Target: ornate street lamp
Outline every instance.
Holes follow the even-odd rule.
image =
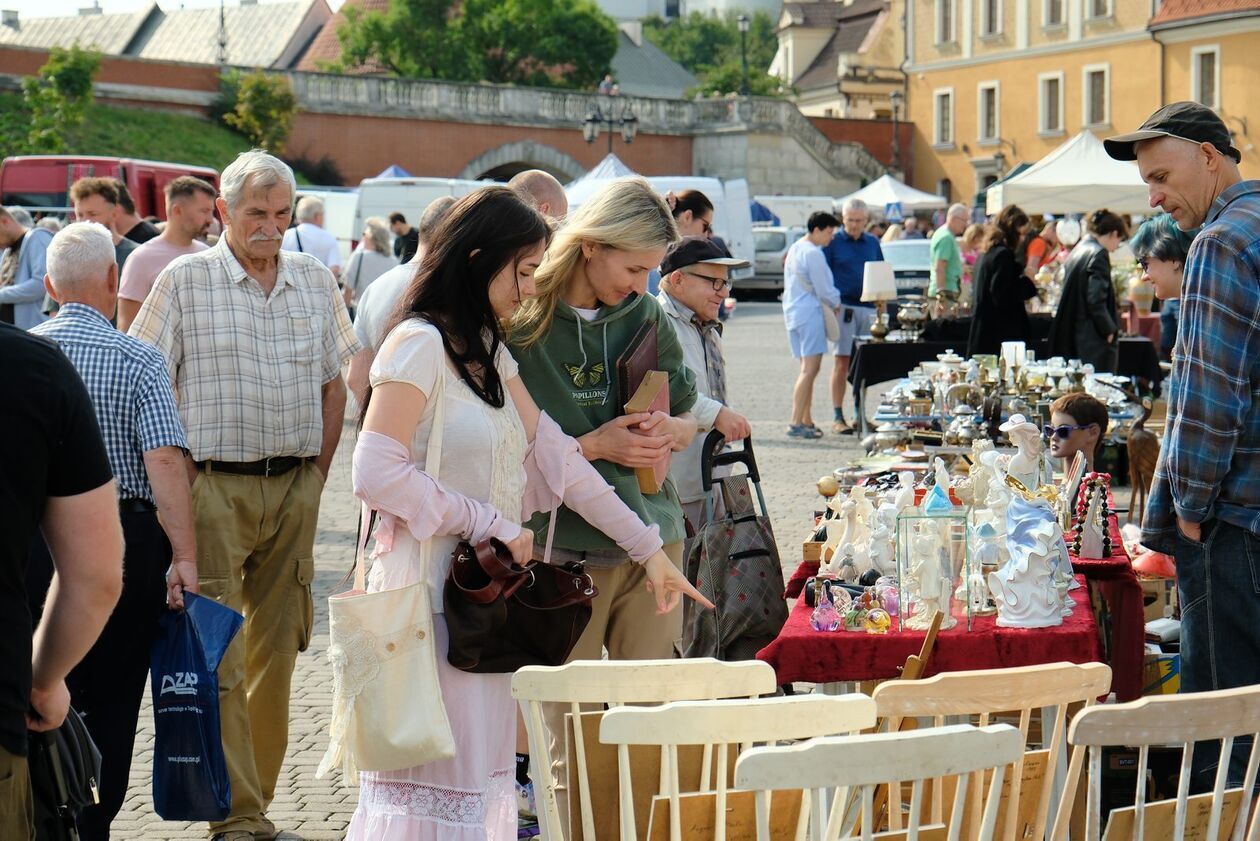
[[[608,102],[602,105],[597,102],[583,119],[583,135],[586,142],[593,143],[599,136],[603,127],[607,128],[609,155],[613,150],[614,129],[619,129],[623,142],[628,145],[632,142],[637,133],[638,118],[627,103],[622,109],[620,115],[616,115],[613,97],[609,97]]]
[[[738,29],[740,33],[741,55],[741,67],[742,71],[740,96],[750,96],[749,76],[747,54],[747,35],[750,29],[750,20],[747,15],[740,14],[737,18]]]

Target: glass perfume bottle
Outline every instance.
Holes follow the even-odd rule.
[[[819,631],[836,631],[841,623],[841,618],[833,602],[829,588],[824,580],[820,578],[815,580],[815,606],[811,615],[810,622],[812,629]]]

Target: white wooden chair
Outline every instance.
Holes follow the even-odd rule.
[[[1023,753],[1024,741],[1018,730],[1008,725],[992,725],[980,728],[965,724],[907,732],[896,732],[844,737],[823,737],[791,746],[753,748],[743,753],[736,762],[735,783],[739,789],[756,790],[757,841],[771,841],[769,818],[769,792],[774,790],[807,789],[818,799],[826,789],[839,789],[824,835],[824,841],[841,839],[841,817],[850,789],[856,789],[861,805],[861,839],[871,841],[876,835],[873,804],[876,789],[885,784],[894,789],[909,781],[912,790],[906,841],[919,841],[925,780],[955,778],[957,782],[948,827],[948,841],[959,841],[970,774],[993,770],[978,836],[979,841],[990,841],[994,834],[1004,771]]]
[[[534,776],[536,801],[541,833],[549,841],[565,841],[569,838],[567,814],[563,816],[552,771],[553,758],[543,704],[560,705],[578,721],[584,704],[588,710],[632,704],[656,704],[687,700],[712,700],[722,698],[755,698],[778,691],[774,669],[763,661],[725,662],[710,658],[626,661],[577,661],[558,667],[528,667],[518,670],[512,678],[512,694],[521,703],[526,725]],[[568,770],[578,796],[583,841],[605,841],[596,837],[585,737],[581,726],[575,726],[573,751],[576,767]],[[618,754],[618,774],[629,776],[630,768],[628,755]],[[565,737],[562,732],[555,734],[560,752],[564,751]],[[549,716],[554,726],[564,721],[553,714]]]
[[[714,792],[713,841],[725,841],[729,767],[732,745],[737,753],[751,748],[754,743],[770,743],[857,732],[875,726],[875,703],[863,694],[839,696],[812,695],[774,698],[675,702],[656,707],[621,707],[607,713],[601,721],[600,741],[618,745],[619,756],[628,754],[628,745],[659,745],[666,751],[660,794],[669,798],[670,841],[683,840],[678,749],[680,745],[704,746],[699,793]],[[622,840],[635,838],[633,782],[628,774],[622,774],[618,782]],[[813,800],[814,826],[820,828],[825,818],[822,800]],[[804,802],[798,834],[808,816]],[[716,777],[716,785],[710,788],[710,777]],[[710,763],[710,756],[715,750],[716,762]],[[711,763],[717,772],[711,775]]]
[[[1107,745],[1139,748],[1134,808],[1112,810],[1107,835],[1122,839],[1169,838],[1229,838],[1236,841],[1260,839],[1260,821],[1253,815],[1252,802],[1260,756],[1260,685],[1235,689],[1148,698],[1125,704],[1097,706],[1080,714],[1072,724],[1068,738],[1073,745],[1089,747],[1089,770],[1085,841],[1098,841],[1103,831],[1101,810],[1102,753]],[[1181,746],[1182,758],[1176,799],[1147,803],[1147,772],[1151,746]],[[1188,795],[1195,742],[1220,742],[1219,762],[1212,794]],[[1252,747],[1241,788],[1227,789],[1227,773],[1235,739],[1244,736],[1252,737]]]
[[[936,726],[959,722],[960,717],[980,726],[991,724],[997,714],[1019,714],[1018,728],[1027,745],[1032,714],[1041,714],[1041,749],[1048,751],[1031,827],[1018,827],[1020,808],[1008,808],[997,837],[1009,841],[1044,838],[1056,780],[1062,788],[1055,823],[1069,823],[1083,760],[1083,751],[1073,751],[1066,774],[1061,774],[1059,763],[1067,748],[1067,717],[1069,705],[1091,705],[1110,691],[1111,668],[1100,663],[1059,663],[1017,668],[944,673],[925,680],[885,682],[872,693],[880,716],[889,719],[889,731],[896,732],[905,718],[928,719]],[[1019,804],[1026,755],[1022,752],[1009,773],[1010,803]],[[888,792],[890,829],[901,829],[900,790],[893,785]],[[932,787],[932,821],[943,822],[943,803],[939,787]],[[972,814],[978,813],[979,785],[972,785]]]

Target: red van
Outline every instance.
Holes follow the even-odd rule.
[[[191,175],[207,181],[218,188],[218,173],[210,168],[181,164],[111,157],[51,155],[47,156],[18,156],[5,158],[0,166],[0,205],[22,207],[35,214],[69,214],[72,210],[68,197],[69,187],[80,178],[92,176],[117,178],[125,184],[135,203],[137,214],[142,217],[155,216],[163,220],[167,217],[163,190],[166,184],[180,176]]]

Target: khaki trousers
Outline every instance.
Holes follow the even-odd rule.
[[[656,615],[655,595],[647,591],[645,570],[638,563],[626,562],[615,567],[588,570],[599,593],[592,603],[592,617],[568,660],[601,660],[606,648],[609,660],[667,659],[674,657],[674,647],[682,632],[682,604],[665,616]],[[564,717],[570,710],[569,704],[544,704],[544,719],[550,734],[551,766],[562,823],[568,838],[568,778]],[[678,542],[662,547],[670,559],[681,570],[683,559],[683,542]]]
[[[27,758],[10,753],[0,747],[0,837],[6,841],[35,841],[33,798]]]
[[[266,834],[276,829],[266,817],[287,748],[290,687],[296,656],[309,645],[313,620],[311,585],[314,575],[313,545],[324,478],[312,461],[273,477],[242,476],[206,470],[198,475],[192,487],[201,593],[244,614],[246,621],[218,667],[221,729],[232,793],[232,808],[225,821],[210,824],[210,835],[234,829]]]

